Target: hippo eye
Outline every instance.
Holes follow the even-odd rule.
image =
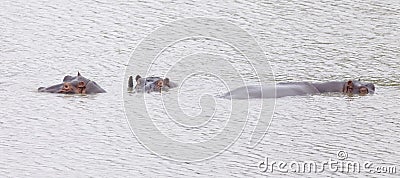
[[[66,84],[65,83],[64,88],[68,89],[66,88],[68,88],[70,87]]]
[[[78,87],[83,88],[81,87],[85,87],[85,83],[82,81],[81,80],[78,84]]]

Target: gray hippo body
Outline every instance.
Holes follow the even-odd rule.
[[[69,75],[64,77],[63,82],[60,84],[55,85],[45,88],[47,87],[42,87],[38,88],[39,93],[40,92],[56,93],[73,94],[88,94],[105,93],[106,91],[100,87],[97,83],[88,79],[84,77],[78,72],[78,75],[74,77]]]
[[[225,98],[239,99],[258,98],[278,98],[288,96],[297,96],[315,94],[331,92],[341,92],[351,94],[357,94],[364,95],[370,93],[374,93],[376,87],[371,83],[365,83],[358,81],[350,80],[346,82],[329,82],[319,83],[301,82],[297,82],[279,83],[275,86],[264,86],[254,85],[241,87],[231,91],[222,96]]]
[[[135,76],[136,84],[134,87],[133,81],[133,77],[131,75],[129,78],[128,84],[128,88],[129,90],[133,90],[136,92],[146,92],[148,93],[153,92],[157,92],[166,91],[171,88],[177,87],[177,84],[173,82],[170,82],[169,78],[153,77],[149,77],[143,78],[139,75]]]

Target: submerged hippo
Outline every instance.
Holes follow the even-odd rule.
[[[73,77],[68,75],[69,76],[65,76],[62,83],[48,87],[47,88],[43,87],[38,88],[39,93],[40,92],[58,93],[71,94],[88,94],[105,93],[106,91],[100,87],[97,83],[88,79],[84,77],[78,72],[77,76]]]
[[[155,92],[160,92],[164,90],[164,91],[177,86],[177,84],[173,82],[170,82],[169,78],[153,77],[149,77],[143,78],[139,75],[135,76],[136,84],[134,87],[133,81],[133,77],[131,76],[129,77],[128,84],[129,90],[133,90],[137,92],[148,92],[146,93]]]
[[[342,92],[348,94],[356,94],[365,95],[369,93],[373,94],[375,90],[374,84],[370,83],[365,83],[358,81],[354,80],[350,80],[346,82],[328,82],[320,83],[300,82],[296,82],[280,83],[276,84],[276,87],[270,86],[257,86],[259,85],[241,87],[231,91],[223,95],[222,97],[227,98],[237,99],[258,98],[277,98],[287,96],[307,95],[312,94],[316,94],[330,92]],[[276,95],[274,95],[274,91],[276,88]]]

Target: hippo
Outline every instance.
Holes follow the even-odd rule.
[[[106,91],[100,87],[97,83],[88,79],[84,77],[78,72],[77,76],[73,77],[68,75],[69,76],[65,76],[62,83],[48,87],[42,87],[38,88],[39,93],[40,92],[56,93],[73,94],[91,94],[102,93],[106,93]]]
[[[341,92],[347,94],[357,94],[361,95],[372,94],[375,92],[375,88],[374,84],[370,83],[365,83],[360,81],[354,80],[347,81],[338,81],[318,83],[302,82],[297,82],[277,83],[275,87],[271,86],[266,86],[254,85],[241,87],[226,93],[221,97],[226,98],[237,99],[260,98],[278,98],[288,96],[295,96],[315,94],[325,93],[332,92]],[[276,88],[276,96],[274,91]]]
[[[143,78],[139,75],[135,76],[136,84],[134,87],[133,81],[133,77],[131,76],[129,77],[128,84],[128,88],[129,90],[133,90],[137,92],[148,92],[146,93],[154,92],[158,92],[165,91],[171,88],[173,88],[177,86],[177,84],[173,82],[170,82],[169,78],[153,77],[149,77]]]

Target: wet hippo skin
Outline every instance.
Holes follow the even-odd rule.
[[[240,99],[257,98],[278,98],[288,96],[293,96],[315,94],[331,92],[341,92],[349,94],[356,94],[365,95],[369,93],[373,94],[375,90],[374,84],[370,83],[364,83],[360,81],[352,80],[347,81],[339,81],[319,83],[301,82],[297,82],[277,83],[276,87],[270,86],[264,86],[254,85],[241,87],[231,91],[223,95],[224,98]],[[276,88],[276,96],[274,91]]]
[[[38,88],[39,93],[40,92],[56,93],[73,94],[88,94],[105,93],[106,91],[100,87],[97,83],[84,77],[78,72],[77,76],[65,76],[62,83],[51,86],[46,88],[47,87],[42,87]]]
[[[136,84],[134,87],[133,77],[131,76],[129,77],[128,84],[128,89],[137,92],[148,92],[146,93],[154,92],[158,92],[165,91],[171,88],[177,87],[177,84],[173,82],[170,81],[169,78],[153,77],[149,77],[143,78],[139,75],[138,74],[135,78]]]

